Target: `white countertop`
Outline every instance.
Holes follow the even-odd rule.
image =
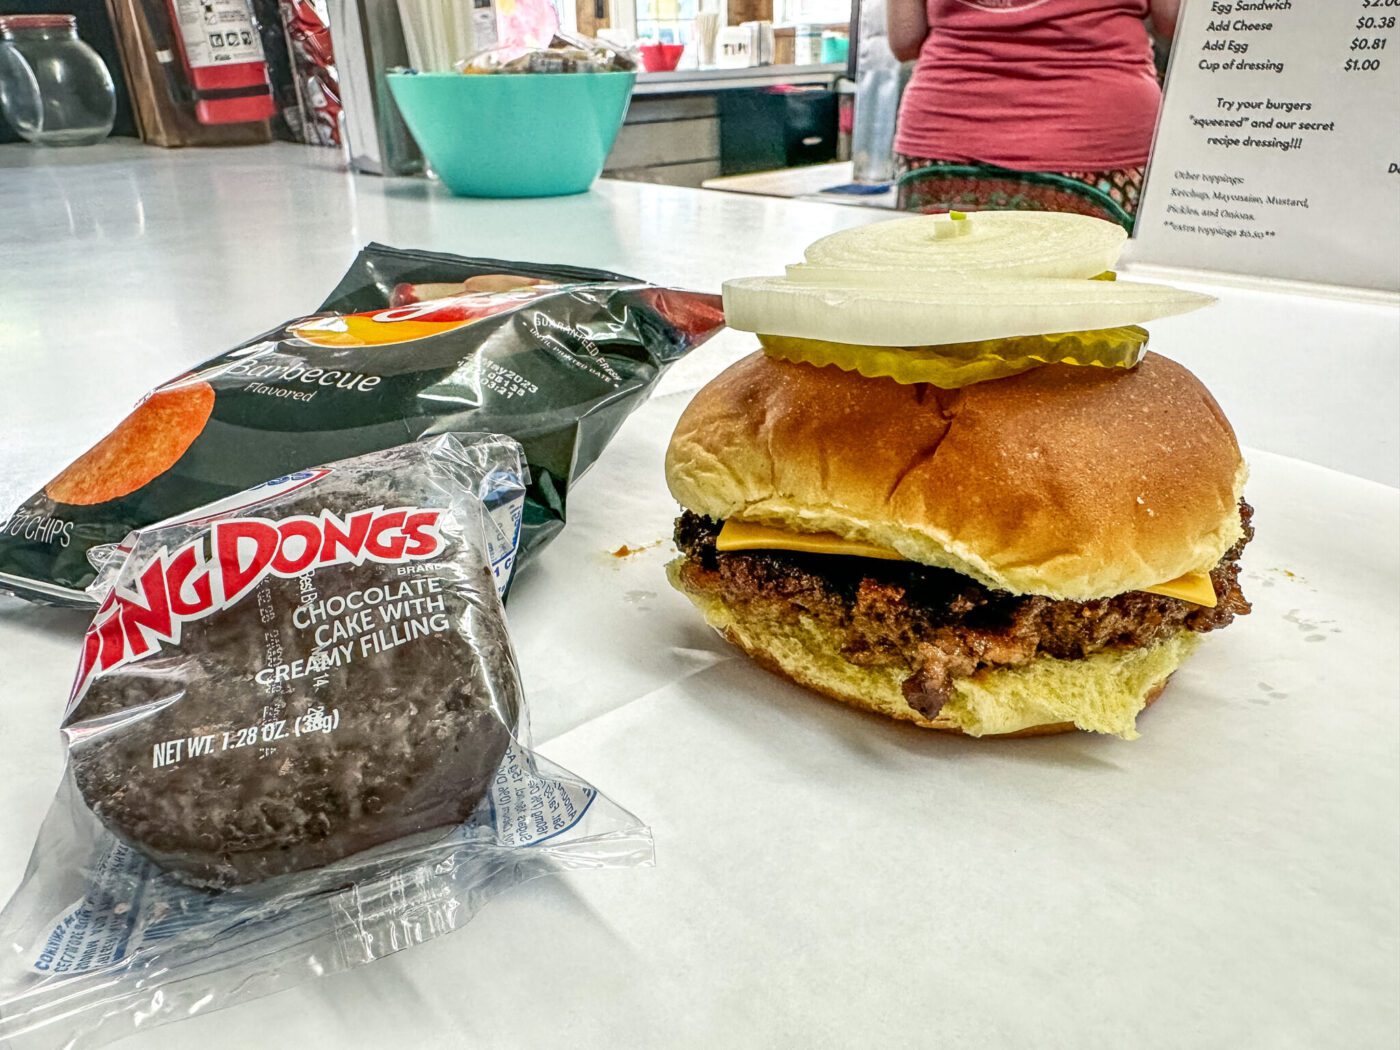
[[[139,394],[187,366],[320,302],[362,245],[375,239],[396,245],[594,265],[711,290],[737,272],[779,272],[812,240],[830,231],[889,217],[881,211],[605,180],[584,196],[504,203],[457,199],[424,180],[359,177],[341,172],[335,152],[293,146],[165,151],[116,140],[98,148],[46,151],[16,145],[0,148],[0,263],[5,269],[4,351],[13,359],[7,383],[0,385],[0,414],[10,438],[0,450],[0,505],[30,492],[119,420]],[[1400,307],[1276,294],[1264,288],[1219,288],[1192,283],[1222,297],[1217,307],[1153,325],[1153,347],[1187,364],[1211,387],[1247,444],[1400,486],[1400,439],[1393,420],[1400,397]],[[121,378],[86,366],[95,360],[120,362]],[[52,396],[63,388],[67,413],[54,414]],[[742,336],[726,334],[720,347],[748,346]]]
[[[831,86],[847,70],[847,63],[833,63],[797,65],[774,65],[728,68],[680,69],[662,72],[643,72],[639,74],[634,95],[673,94],[774,86],[779,84]]]
[[[897,193],[894,183],[885,184],[882,192],[867,194],[846,194],[827,192],[836,187],[852,185],[853,179],[853,165],[851,161],[838,161],[707,179],[701,184],[702,188],[722,191],[853,206],[892,209],[896,207]]]
[[[1400,314],[1395,307],[1218,286],[1215,309],[1153,325],[1154,346],[1192,366],[1213,389],[1250,450],[1259,535],[1244,562],[1255,613],[1205,645],[1130,743],[1079,736],[989,745],[925,734],[818,701],[735,658],[664,583],[665,544],[621,561],[607,551],[664,539],[673,513],[661,476],[661,448],[690,393],[751,343],[727,332],[674,368],[571,497],[569,527],[522,575],[509,608],[540,750],[589,779],[654,825],[658,867],[539,880],[494,901],[464,930],[366,967],[132,1039],[131,1047],[307,1046],[680,1047],[1384,1047],[1400,1037],[1400,726],[1396,710],[1400,516],[1395,415]],[[582,197],[524,202],[459,201],[426,183],[343,175],[331,153],[291,147],[167,152],[117,143],[80,151],[0,147],[0,360],[0,512],[17,502],[114,424],[144,389],[321,301],[364,242],[600,266],[712,290],[729,274],[779,271],[815,236],[882,217],[872,210],[606,181]],[[16,884],[62,768],[57,725],[85,617],[0,598],[0,898]]]

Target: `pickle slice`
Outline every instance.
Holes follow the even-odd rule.
[[[1018,337],[936,346],[902,347],[869,346],[765,334],[757,336],[765,352],[775,358],[822,367],[834,366],[872,378],[885,377],[904,384],[929,383],[944,389],[954,389],[974,383],[1014,375],[1051,362],[1083,366],[1131,368],[1140,361],[1147,347],[1148,331],[1134,325],[1116,328]]]
[[[928,383],[944,389],[954,389],[977,382],[1006,377],[1038,367],[1043,363],[1027,359],[1008,361],[992,357],[961,359],[931,352],[929,348],[897,348],[854,345],[796,338],[759,335],[764,351],[771,357],[820,367],[833,366],[872,378],[890,378],[902,384]]]

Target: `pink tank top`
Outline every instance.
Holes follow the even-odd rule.
[[[930,30],[901,103],[895,149],[913,157],[983,162],[1026,171],[1097,171],[1139,166],[1147,160],[1161,96],[1145,26],[1148,0],[926,0]]]

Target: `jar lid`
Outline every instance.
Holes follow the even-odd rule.
[[[18,30],[50,28],[59,28],[76,29],[76,17],[68,14],[28,14],[24,15],[0,15],[0,34]]]

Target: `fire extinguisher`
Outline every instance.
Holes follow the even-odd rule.
[[[214,125],[260,121],[274,116],[275,107],[260,37],[252,15],[251,0],[143,0],[148,22],[175,98],[193,103],[196,118],[201,124]],[[167,23],[172,31],[168,35],[163,31]]]

